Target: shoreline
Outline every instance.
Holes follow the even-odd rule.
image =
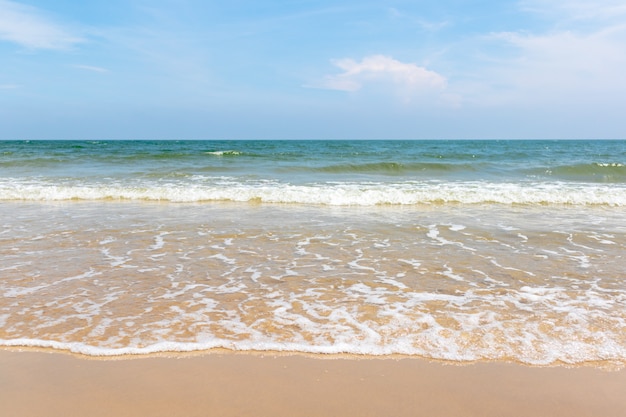
[[[460,365],[411,357],[356,357],[340,355],[326,356],[265,352],[234,352],[225,350],[195,353],[116,358],[95,358],[64,352],[35,349],[2,349],[0,355],[0,416],[42,416],[51,417],[73,415],[108,416],[207,416],[396,416],[520,416],[539,415],[562,416],[621,416],[626,406],[623,390],[626,385],[626,369],[608,370],[587,366],[566,367],[562,366],[538,367],[502,362],[479,362]]]
[[[495,364],[518,366],[526,368],[561,368],[570,369],[585,368],[608,372],[626,371],[626,361],[616,360],[608,360],[586,361],[575,363],[559,361],[543,364],[527,363],[512,359],[505,358],[466,360],[452,360],[400,353],[388,354],[332,353],[325,353],[302,351],[280,350],[258,350],[248,349],[240,350],[220,347],[192,350],[160,350],[144,353],[106,354],[88,354],[72,350],[54,347],[23,345],[0,345],[0,352],[27,353],[37,353],[61,355],[66,355],[83,361],[115,361],[138,360],[155,358],[176,359],[194,358],[215,355],[237,355],[259,357],[299,357],[323,361],[328,360],[350,360],[357,361],[380,360],[413,360],[442,365],[463,367],[467,366]]]

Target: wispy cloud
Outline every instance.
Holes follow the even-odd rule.
[[[84,70],[93,72],[102,73],[106,73],[110,71],[108,69],[96,66],[86,65],[74,65],[73,67]]]
[[[360,62],[348,58],[331,61],[335,66],[344,71],[339,74],[326,76],[322,81],[312,87],[351,92],[360,90],[369,83],[376,82],[389,82],[413,90],[420,90],[443,89],[446,85],[446,80],[442,75],[412,63],[405,63],[385,55],[371,55],[363,58]]]
[[[84,41],[84,39],[70,32],[73,32],[49,18],[39,9],[12,1],[4,0],[0,0],[0,40],[13,42],[25,47],[35,49],[66,49],[76,44]]]
[[[15,84],[0,84],[0,90],[5,90],[16,89],[20,87],[19,85]]]
[[[516,74],[515,78],[518,83],[547,84],[556,87],[568,88],[585,91],[590,87],[595,90],[602,86],[626,87],[626,83],[623,77],[623,72],[626,68],[626,52],[623,48],[623,41],[614,38],[615,33],[600,32],[592,34],[579,34],[567,31],[534,35],[514,33],[504,33],[496,35],[502,40],[520,51],[520,55],[515,59],[509,62],[511,71]],[[626,39],[626,27],[619,37]]]
[[[615,18],[623,18],[626,14],[626,5],[623,0],[597,0],[592,2],[584,0],[522,0],[520,3],[522,10],[544,15],[553,16],[559,20],[573,20],[577,21],[604,20],[609,20]]]
[[[615,102],[622,101],[626,90],[626,79],[623,75],[626,70],[626,51],[623,46],[626,41],[626,25],[622,22],[626,14],[626,7],[622,6],[623,0],[600,0],[593,4],[575,0],[526,0],[521,3],[522,10],[551,17],[552,25],[544,30],[493,33],[485,38],[505,48],[507,55],[492,58],[479,76],[483,85],[473,93],[464,92],[464,97],[474,96],[479,102],[500,105],[504,103],[537,103],[572,105],[595,99]]]
[[[393,7],[389,9],[389,14],[394,18],[401,19],[405,19],[411,22],[419,27],[423,30],[429,32],[436,32],[448,26],[449,26],[450,22],[446,21],[433,21],[429,20],[419,17],[417,17]]]

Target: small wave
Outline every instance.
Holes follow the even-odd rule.
[[[171,183],[140,183],[133,185],[116,183],[108,184],[54,184],[22,183],[8,179],[0,182],[0,201],[138,200],[149,201],[190,202],[223,201],[304,204],[338,206],[414,205],[427,204],[495,204],[518,205],[583,205],[626,206],[626,186],[587,184],[562,182],[546,183],[435,182],[361,183],[326,183],[303,185],[284,184],[279,182],[263,181],[246,183],[227,179],[217,179],[213,181],[193,182],[186,179],[172,179]]]
[[[218,151],[210,151],[204,152],[207,154],[217,156],[235,156],[242,155],[243,153],[239,151],[233,150],[222,150]]]
[[[315,172],[332,173],[338,174],[347,173],[354,173],[365,174],[369,173],[376,174],[398,174],[421,173],[434,172],[439,173],[464,171],[475,172],[481,167],[477,164],[434,163],[409,163],[387,162],[380,162],[376,163],[352,164],[345,164],[333,165],[311,169]]]
[[[620,163],[598,163],[594,164],[600,167],[624,167],[624,165]]]
[[[532,175],[547,176],[567,180],[578,181],[599,182],[622,183],[626,182],[626,165],[616,162],[606,162],[600,163],[591,163],[564,165],[554,167],[538,168],[534,169],[529,172]]]

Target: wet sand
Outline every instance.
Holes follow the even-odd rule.
[[[365,359],[317,357],[263,354],[215,353],[198,356],[136,358],[124,360],[93,360],[62,353],[0,350],[0,415],[4,417],[131,416],[291,416],[525,416],[622,416],[626,407],[626,370],[606,371],[590,367],[574,368],[556,367],[540,368],[501,363],[480,363],[463,366],[450,365],[412,358],[396,359]]]

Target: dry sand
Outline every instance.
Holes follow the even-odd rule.
[[[534,368],[514,364],[482,363],[464,366],[447,365],[414,358],[388,359],[322,358],[302,356],[214,353],[198,356],[137,358],[125,360],[91,360],[66,354],[42,352],[0,350],[0,417],[137,416],[273,416],[499,416],[604,416],[626,416],[626,370],[608,371],[591,368]]]

